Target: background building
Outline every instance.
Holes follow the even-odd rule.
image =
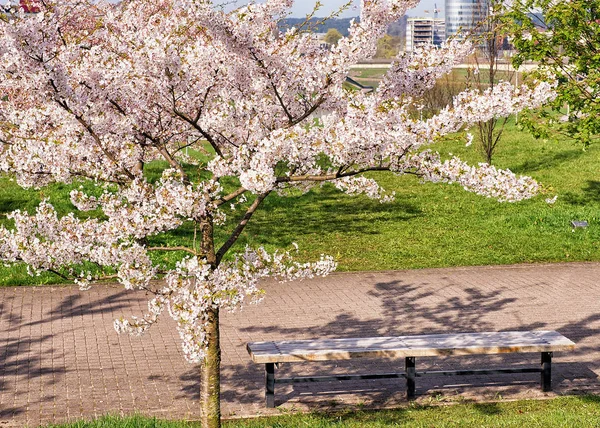
[[[406,37],[406,51],[412,51],[420,45],[431,44],[439,46],[444,42],[446,37],[445,22],[443,19],[435,18],[409,18],[407,22]]]
[[[445,0],[445,10],[446,36],[449,37],[457,33],[461,27],[463,32],[467,33],[476,30],[477,24],[488,16],[490,4],[490,0]]]

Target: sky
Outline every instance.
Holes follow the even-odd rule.
[[[443,18],[444,0],[421,0],[420,4],[415,8],[407,12],[407,15],[420,17],[427,16],[433,16],[433,9],[436,2],[440,12],[440,17]],[[295,0],[292,10],[292,16],[297,17],[302,17],[311,12],[317,0]],[[316,16],[326,16],[331,12],[336,10],[349,0],[321,0],[324,6]],[[358,6],[360,2],[359,0],[353,0],[353,7],[345,12],[342,16],[345,17],[359,16]],[[243,4],[244,0],[238,0],[237,4]],[[423,11],[429,11],[428,15]]]
[[[436,3],[440,11],[440,17],[443,18],[444,0],[422,0],[417,7],[408,11],[406,15],[420,17],[429,16],[433,16],[433,8]],[[317,0],[295,0],[292,10],[292,16],[297,17],[302,17],[312,11]],[[317,16],[323,17],[336,10],[350,0],[320,0],[324,5]],[[358,6],[361,0],[353,0],[353,7],[346,11],[342,16],[345,17],[359,16]],[[237,5],[242,5],[248,2],[244,0],[236,0]],[[8,0],[0,0],[0,4],[5,4]],[[226,0],[225,3],[231,3],[231,0]],[[119,0],[108,0],[114,2]],[[215,4],[220,2],[215,0]],[[13,0],[14,3],[19,0]]]
[[[444,0],[422,0],[417,7],[408,11],[406,15],[419,17],[426,16],[433,16],[433,9],[436,2],[440,12],[440,17],[443,17]],[[292,9],[293,16],[303,16],[312,10],[317,0],[296,0]],[[325,16],[329,13],[347,2],[349,0],[320,0],[324,4],[321,16]],[[352,1],[354,5],[353,10],[348,11],[343,15],[347,17],[359,15],[358,6],[361,1],[357,0]],[[425,14],[425,10],[429,11],[429,15]]]

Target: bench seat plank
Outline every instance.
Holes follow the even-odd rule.
[[[384,337],[280,341],[252,342],[246,347],[254,363],[271,363],[338,360],[361,358],[390,358],[457,355],[491,354],[525,352],[548,352],[573,350],[576,344],[556,331],[510,331],[504,332],[469,333]]]

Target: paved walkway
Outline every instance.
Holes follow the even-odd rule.
[[[284,409],[327,409],[357,404],[373,407],[386,407],[405,403],[403,381],[384,380],[277,387],[276,402],[279,408],[267,411],[263,406],[263,367],[251,363],[244,348],[247,341],[285,338],[347,337],[469,331],[556,329],[579,344],[576,352],[555,354],[553,370],[554,394],[600,392],[600,263],[583,264],[529,265],[342,274],[291,284],[266,283],[266,301],[233,314],[224,314],[222,321],[223,371],[222,382],[223,415],[229,417],[280,413]],[[73,287],[0,288],[0,427],[30,425],[94,417],[107,413],[139,413],[171,418],[198,418],[198,368],[183,362],[177,333],[168,319],[140,338],[116,335],[111,324],[117,316],[141,314],[147,305],[143,293],[129,293],[116,286],[101,286],[84,293]],[[553,396],[538,390],[538,374],[418,379],[419,400],[498,399]],[[400,361],[359,361],[286,365],[281,370],[296,374],[369,371],[397,369]],[[492,363],[538,364],[539,354],[527,354],[518,356],[418,359],[417,366],[439,368],[488,366]]]

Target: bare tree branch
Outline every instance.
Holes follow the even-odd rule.
[[[219,206],[234,199],[243,194],[248,190],[246,188],[241,187],[236,190],[228,195],[225,196],[215,201],[215,206]]]
[[[231,247],[235,243],[246,226],[248,222],[254,213],[258,208],[265,198],[269,195],[270,191],[259,195],[248,209],[230,236],[217,252],[216,257],[216,265],[218,266],[222,258]]]
[[[91,125],[85,121],[82,115],[76,114],[69,106],[66,102],[61,100],[55,99],[58,105],[71,115],[83,126],[93,139],[106,157],[112,162],[120,168],[130,180],[134,180],[135,176],[126,168],[118,162],[114,155],[108,150],[104,147],[100,138],[95,132]],[[50,79],[50,83],[56,95],[60,95],[60,92],[52,79]]]
[[[207,132],[202,128],[201,128],[197,122],[192,119],[188,117],[182,112],[174,108],[174,112],[176,116],[177,116],[193,127],[196,130],[209,142],[215,151],[219,156],[223,157],[223,154],[217,143],[213,137]]]
[[[277,183],[295,182],[308,181],[316,182],[329,181],[341,178],[353,176],[363,173],[371,171],[389,171],[391,167],[387,166],[379,166],[375,167],[372,167],[346,172],[345,173],[340,170],[334,174],[314,175],[288,176],[277,177],[276,180]]]

